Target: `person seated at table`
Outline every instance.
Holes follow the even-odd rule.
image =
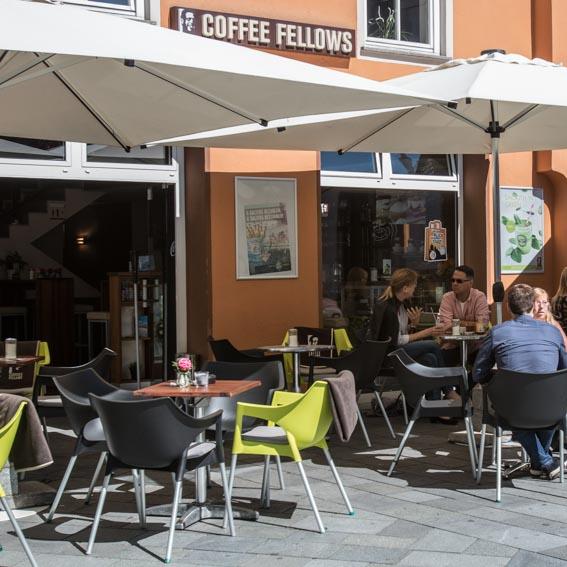
[[[508,307],[514,318],[492,328],[480,347],[473,370],[473,381],[487,383],[492,378],[494,363],[500,369],[531,373],[548,373],[567,367],[567,355],[562,336],[558,329],[549,323],[534,319],[534,288],[525,284],[516,284],[509,289],[507,296]],[[530,457],[530,475],[547,478],[551,480],[557,477],[560,469],[558,459],[554,459],[549,452],[554,430],[513,430],[513,438],[520,442]]]
[[[550,303],[548,293],[542,288],[535,287],[534,290],[534,319],[544,321],[552,325],[558,329],[562,335],[565,348],[567,349],[567,337],[558,321],[554,317],[550,309]]]
[[[466,265],[460,265],[455,268],[451,280],[452,291],[445,293],[442,298],[439,311],[439,320],[445,331],[450,331],[453,319],[459,319],[461,326],[476,330],[476,322],[482,322],[484,328],[489,324],[490,312],[486,295],[481,291],[473,287],[474,279],[474,269]],[[442,345],[446,366],[455,366],[460,364],[459,351],[455,342],[446,341]],[[469,360],[473,364],[480,343],[472,342],[468,346]]]
[[[435,367],[444,366],[443,354],[438,344],[430,338],[440,335],[443,331],[438,327],[430,327],[415,332],[415,328],[419,321],[422,309],[410,306],[410,301],[417,286],[418,274],[410,269],[402,268],[397,270],[392,274],[390,284],[375,304],[371,327],[371,334],[373,338],[380,340],[391,338],[390,349],[402,348],[416,361],[426,366]],[[445,391],[445,396],[454,399],[461,399],[453,389]],[[432,393],[431,399],[441,399],[440,391]],[[443,422],[455,423],[455,420],[443,419]]]

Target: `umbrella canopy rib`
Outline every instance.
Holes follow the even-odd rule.
[[[165,74],[141,64],[134,62],[133,67],[182,90],[196,96],[245,119],[263,126],[267,126],[268,122],[267,120],[260,118],[254,117],[244,111],[217,98],[200,91],[193,87],[191,88],[184,84],[180,81],[173,79]]]
[[[8,76],[0,80],[0,87],[21,76],[25,73],[47,61],[54,55],[52,54],[47,54],[40,58],[38,54],[34,54],[38,57],[38,59],[19,68],[14,71]],[[6,50],[3,54],[7,54]]]
[[[132,148],[122,140],[104,119],[84,98],[77,90],[72,87],[58,71],[53,71],[53,75],[71,94],[95,119],[108,133],[127,153]],[[43,64],[49,67],[49,63],[45,60]]]
[[[373,130],[364,136],[344,148],[338,150],[338,154],[342,155],[347,152],[350,151],[358,145],[374,135],[382,131],[389,126],[402,118],[406,115],[413,110],[413,108],[409,108],[399,114],[379,127]]]
[[[501,127],[505,130],[517,124],[524,118],[533,111],[537,109],[541,109],[542,105],[534,104],[527,107],[509,120]]]

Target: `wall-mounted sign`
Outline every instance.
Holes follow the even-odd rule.
[[[424,247],[424,260],[430,262],[443,261],[447,260],[447,241],[446,228],[442,227],[442,224],[440,220],[434,220],[429,222],[429,226],[425,228]]]
[[[184,32],[247,46],[261,47],[273,49],[307,52],[342,57],[355,56],[355,30],[323,26],[225,13],[214,12],[188,8],[174,7],[171,11],[171,27]]]
[[[501,274],[536,273],[544,273],[544,209],[543,188],[524,188],[500,187],[500,222]]]

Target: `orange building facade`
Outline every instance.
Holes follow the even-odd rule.
[[[185,175],[186,186],[188,349],[207,355],[206,336],[229,337],[240,349],[280,342],[286,329],[295,325],[322,326],[322,299],[335,300],[338,308],[344,310],[344,291],[350,266],[329,257],[329,219],[326,208],[336,205],[340,211],[364,201],[372,190],[355,181],[356,193],[367,195],[360,201],[350,201],[342,180],[334,187],[323,169],[325,157],[316,152],[209,149],[186,150]],[[323,55],[297,50],[261,49],[280,55],[378,80],[383,80],[418,71],[453,58],[476,57],[483,49],[498,48],[531,58],[540,57],[557,62],[567,62],[567,38],[561,31],[567,23],[567,5],[561,0],[368,0],[321,0],[274,2],[259,0],[161,0],[161,25],[178,29],[177,9],[191,10],[354,31],[354,50],[347,56]],[[429,205],[429,190],[437,191],[441,200],[433,201],[432,210],[448,216],[448,240],[454,264],[465,263],[476,268],[475,286],[489,293],[494,279],[490,155],[451,157],[454,170],[435,187],[435,179],[424,179],[424,186],[394,180],[371,201],[369,217],[371,238],[379,239],[374,216],[381,205],[407,190],[410,207],[420,208],[420,198]],[[239,177],[294,179],[296,184],[297,206],[297,278],[237,279],[235,189]],[[519,281],[543,287],[553,295],[562,269],[567,263],[567,251],[563,244],[563,217],[567,209],[567,151],[550,151],[501,155],[500,186],[544,189],[544,266],[541,272],[503,275],[505,287]],[[389,266],[402,265],[380,253],[356,259],[367,275],[368,284],[387,278]],[[423,255],[422,243],[412,240],[416,228],[397,228],[403,254]],[[334,239],[346,238],[354,248],[354,227],[347,237],[339,219],[332,231]],[[388,166],[382,157],[380,172],[394,171],[401,161],[392,154]],[[332,293],[327,290],[333,277],[343,281]],[[398,9],[399,21],[388,19],[389,9]],[[423,263],[421,258],[414,267],[418,272]],[[334,190],[342,195],[333,201]]]

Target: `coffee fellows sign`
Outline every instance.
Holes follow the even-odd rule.
[[[217,39],[248,46],[291,51],[298,51],[340,57],[353,57],[355,48],[355,37],[354,30],[337,28],[239,15],[186,8],[174,7],[171,12],[171,25],[177,30],[209,38]]]

